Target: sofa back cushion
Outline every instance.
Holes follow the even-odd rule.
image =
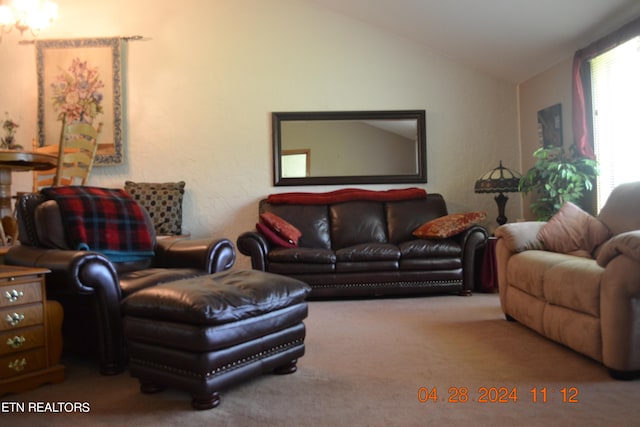
[[[640,182],[634,182],[632,183],[622,184],[618,186],[613,190],[599,214],[598,219],[607,226],[613,235],[617,235],[629,231],[640,229],[640,215],[637,214],[640,212]]]
[[[44,247],[48,248],[65,249],[72,249],[67,245],[60,209],[56,201],[52,200],[47,200],[40,204],[34,211],[35,221],[35,226],[38,238],[39,244]]]
[[[444,199],[441,194],[434,193],[429,195],[424,199],[420,199],[392,202],[385,203],[389,242],[396,244],[407,241],[417,239],[412,234],[414,230],[426,222],[439,217],[447,215],[447,208]]]
[[[272,204],[263,199],[259,205],[259,214],[266,212],[270,212],[282,218],[296,228],[301,232],[301,236],[298,242],[298,247],[320,248],[331,249],[331,241],[329,231],[329,224],[328,209],[327,205],[310,205],[288,204]]]
[[[380,202],[362,201],[352,201],[348,202],[334,204],[329,206],[329,210],[331,225],[331,237],[333,249],[339,249],[363,243],[372,243],[377,242],[382,243],[387,242],[387,231],[384,207],[384,203]]]

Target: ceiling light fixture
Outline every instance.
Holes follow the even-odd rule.
[[[57,18],[58,12],[58,8],[57,4],[49,0],[12,0],[8,6],[6,2],[0,1],[0,40],[3,33],[8,33],[15,27],[23,35],[25,31],[30,30],[35,37],[41,30],[46,28]]]

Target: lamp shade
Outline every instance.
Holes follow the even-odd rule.
[[[519,191],[519,183],[521,175],[508,168],[503,166],[502,161],[500,161],[499,166],[487,172],[475,181],[475,193],[494,193],[517,192]]]

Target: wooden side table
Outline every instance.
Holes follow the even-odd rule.
[[[62,337],[61,330],[63,313],[60,303],[46,300],[45,277],[48,269],[0,265],[0,396],[9,393],[20,393],[37,387],[45,383],[58,383],[64,381],[64,368],[59,362],[62,349]]]
[[[15,171],[44,170],[52,169],[56,167],[58,157],[53,155],[34,152],[30,152],[18,150],[0,150],[0,218],[12,215],[11,202],[11,187],[12,179],[11,174]]]

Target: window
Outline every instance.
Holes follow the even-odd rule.
[[[300,149],[298,150],[283,150],[281,158],[282,164],[282,169],[281,173],[283,178],[291,178],[310,177],[310,149]]]
[[[600,174],[597,181],[597,211],[601,209],[614,187],[625,182],[640,181],[640,37],[636,37],[591,59],[591,70],[593,114],[594,151],[600,166]]]

